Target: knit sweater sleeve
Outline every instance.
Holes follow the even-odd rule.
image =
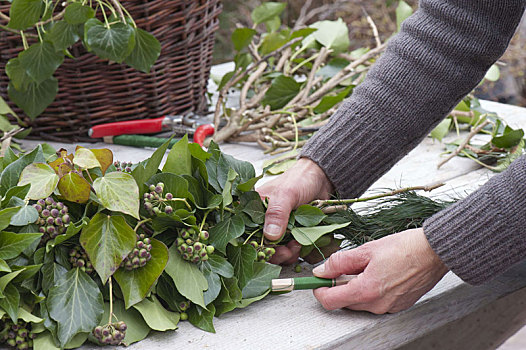
[[[371,69],[366,78],[330,119],[329,123],[311,138],[300,155],[309,158],[320,166],[341,196],[348,198],[359,196],[382,175],[421,141],[449,112],[468,93],[479,83],[488,69],[504,52],[524,12],[526,0],[421,0],[419,10],[402,24],[400,33],[391,39],[385,52]],[[517,184],[526,184],[526,159],[520,159],[506,172],[498,176],[465,200],[427,221],[423,229],[433,249],[450,269],[467,282],[480,283],[506,268],[526,255],[526,228],[526,217],[522,201],[526,201],[526,189]],[[510,257],[501,258],[511,242],[518,243]],[[511,228],[504,227],[509,219],[514,220]],[[498,220],[489,225],[485,224],[487,220]]]

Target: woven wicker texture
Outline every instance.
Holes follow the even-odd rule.
[[[148,75],[122,64],[110,64],[85,51],[81,44],[77,43],[71,51],[75,59],[67,58],[54,75],[59,81],[59,92],[54,102],[39,116],[33,122],[27,117],[23,118],[33,129],[30,137],[49,140],[77,142],[82,141],[95,141],[87,136],[87,130],[95,124],[126,120],[151,118],[188,111],[202,111],[206,109],[205,93],[210,69],[214,42],[214,33],[218,26],[218,17],[221,10],[220,0],[123,0],[122,4],[127,8],[139,27],[153,34],[161,43],[162,48],[161,55]],[[8,78],[5,72],[5,64],[21,50],[21,41],[19,36],[0,30],[0,95],[7,100],[7,90]],[[10,5],[0,5],[0,11],[8,14]],[[16,112],[23,116],[23,112],[10,103]]]

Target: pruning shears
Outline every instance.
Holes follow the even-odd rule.
[[[169,130],[177,135],[182,135],[187,134],[194,135],[194,141],[202,146],[206,137],[214,134],[215,130],[214,126],[210,122],[209,118],[189,112],[183,115],[165,116],[157,118],[125,121],[102,124],[96,125],[89,129],[88,134],[91,138],[104,138],[107,142],[111,137],[112,143],[124,144],[118,140],[129,140],[133,144],[125,143],[126,144],[143,147],[145,146],[156,147],[160,141],[162,145],[163,138],[147,136],[140,137],[136,134],[151,134]],[[119,136],[121,135],[135,135],[129,137]],[[150,140],[152,144],[147,144]]]

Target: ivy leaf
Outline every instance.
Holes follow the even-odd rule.
[[[163,243],[155,239],[151,239],[152,250],[151,251],[152,259],[143,267],[129,271],[121,268],[115,272],[114,277],[120,286],[126,305],[126,309],[144,299],[167,265],[168,259],[168,249]]]
[[[520,143],[524,136],[524,132],[522,129],[512,130],[507,130],[503,135],[494,137],[492,138],[491,143],[498,148],[502,148],[509,149],[516,146]]]
[[[284,10],[286,6],[286,3],[276,2],[266,2],[254,9],[251,14],[252,21],[253,21],[255,25],[266,22],[270,20],[274,17],[279,16]]]
[[[11,217],[10,225],[17,226],[25,226],[29,224],[34,223],[39,219],[39,215],[36,209],[32,205],[26,204],[20,208],[20,209],[16,214]]]
[[[27,74],[26,70],[22,65],[18,57],[9,60],[6,65],[5,70],[14,88],[19,91],[25,91],[29,85],[32,81],[28,74]],[[0,112],[0,114],[8,114],[6,113]]]
[[[294,218],[300,225],[309,227],[318,225],[321,221],[327,217],[321,209],[314,207],[310,205],[303,205],[298,207],[294,213]]]
[[[231,36],[231,39],[234,45],[235,50],[240,51],[249,45],[252,40],[253,36],[257,33],[256,30],[249,28],[236,28],[233,32]]]
[[[39,21],[42,11],[44,3],[40,0],[13,0],[11,5],[9,14],[10,20],[8,26],[13,29],[24,30],[28,28],[33,26]]]
[[[63,277],[68,271],[66,268],[61,265],[54,262],[50,262],[43,265],[41,270],[42,274],[42,291],[46,294],[48,293],[49,289],[56,285]]]
[[[13,271],[11,269],[5,260],[1,259],[0,260],[0,272],[9,272]]]
[[[8,314],[12,321],[16,323],[18,319],[18,313],[20,301],[20,294],[17,288],[13,284],[8,284],[3,291],[4,298],[0,298],[0,309],[2,309]]]
[[[291,232],[295,240],[302,245],[306,246],[311,245],[319,239],[322,235],[329,233],[347,226],[351,223],[347,221],[347,223],[322,226],[312,227],[296,227],[291,230]]]
[[[101,168],[102,174],[106,174],[105,173],[109,167],[113,164],[113,154],[111,150],[107,149],[93,149],[89,150],[94,154],[99,163]]]
[[[443,120],[431,131],[430,135],[433,139],[437,139],[440,143],[442,140],[449,132],[452,121],[452,120],[448,118]]]
[[[199,328],[208,332],[215,333],[215,330],[213,324],[213,318],[215,314],[215,308],[212,303],[207,311],[202,309],[198,310],[198,306],[192,308],[188,310],[188,319],[191,324]]]
[[[238,279],[239,287],[242,289],[253,276],[254,274],[254,268],[253,266],[256,259],[257,253],[255,249],[250,245],[241,245],[236,247],[231,245],[227,246],[227,255],[229,260],[232,264],[234,268],[235,275]]]
[[[283,107],[299,93],[302,84],[296,82],[292,77],[287,77],[283,75],[279,75],[278,77],[274,78],[270,87],[266,93],[262,101],[262,105],[269,105],[272,111]]]
[[[0,210],[0,230],[2,230],[6,228],[10,225],[11,219],[20,209],[20,208],[21,207],[18,206],[14,207],[7,208]]]
[[[222,278],[222,282],[223,286],[219,295],[215,301],[214,305],[216,309],[216,316],[219,316],[224,313],[234,310],[237,306],[242,297],[241,289],[240,291],[237,280],[234,276],[233,278]]]
[[[396,16],[397,32],[400,31],[400,27],[402,22],[410,16],[412,15],[413,11],[410,5],[409,5],[404,1],[399,1],[398,5],[396,9]]]
[[[87,30],[86,36],[88,45],[98,57],[119,63],[123,62],[133,49],[135,45],[135,31],[130,25],[120,22],[112,24],[108,29],[102,22],[92,19],[89,21],[92,22]]]
[[[139,219],[139,189],[133,177],[129,174],[122,172],[112,172],[94,180],[93,185],[98,198],[103,205],[105,207],[110,210],[125,213]]]
[[[146,31],[136,27],[135,32],[135,45],[129,56],[125,58],[125,63],[134,68],[145,73],[149,73],[151,68],[157,60],[161,52],[161,44],[154,36]]]
[[[232,239],[240,237],[244,233],[245,229],[245,225],[243,219],[238,215],[233,215],[222,221],[217,224],[209,230],[210,235],[209,242],[217,249],[224,254],[226,253],[226,249],[228,242]]]
[[[348,28],[340,17],[337,21],[320,21],[313,24],[310,27],[318,29],[310,35],[319,43],[327,48],[332,50],[337,53],[347,51],[350,45],[349,37]]]
[[[178,251],[176,246],[174,244],[169,250],[169,260],[166,269],[166,273],[172,278],[179,293],[194,303],[203,307],[206,308],[204,301],[203,292],[208,289],[207,281],[203,274],[199,269],[196,264],[183,260]]]
[[[66,7],[65,11],[64,18],[67,23],[71,25],[76,25],[83,24],[91,18],[95,17],[95,10],[89,6],[83,5],[80,3],[71,3]]]
[[[25,198],[30,189],[31,185],[27,184],[23,186],[16,186],[9,189],[5,195],[1,202],[0,207],[7,207],[12,197]]]
[[[43,155],[41,146],[34,149],[34,150],[13,162],[8,165],[3,171],[0,176],[0,181],[1,191],[3,195],[11,188],[17,185],[21,173],[26,166],[34,162],[45,162]]]
[[[203,274],[207,281],[208,289],[204,292],[203,296],[204,298],[204,302],[207,306],[216,299],[220,292],[222,287],[221,280],[218,274],[212,271],[211,267],[206,261],[201,264],[201,270]]]
[[[82,147],[78,147],[75,152],[73,160],[74,164],[84,169],[88,169],[97,168],[97,167],[102,168],[101,164],[95,155],[92,151],[86,148]]]
[[[40,233],[14,233],[1,231],[0,234],[0,259],[8,260],[16,257],[23,251],[41,237],[43,235]]]
[[[55,172],[47,163],[31,163],[22,172],[17,186],[22,186],[30,184],[31,188],[25,198],[35,200],[47,197],[52,194],[57,186],[59,179],[58,175]]]
[[[153,294],[151,297],[145,299],[139,303],[135,304],[133,307],[140,312],[146,322],[151,329],[159,331],[173,330],[177,329],[177,324],[180,318],[179,313],[167,311]]]
[[[167,157],[166,163],[163,168],[163,172],[172,173],[178,175],[192,175],[192,166],[191,153],[188,146],[188,137],[185,133],[185,136],[173,146]]]
[[[70,172],[65,175],[61,177],[58,183],[58,189],[63,197],[67,200],[72,202],[81,203],[85,203],[89,200],[91,189],[90,185],[83,177],[78,174],[73,172]]]
[[[230,168],[228,172],[227,178],[225,183],[223,187],[223,191],[222,195],[223,199],[223,206],[225,207],[231,204],[233,200],[232,193],[232,185],[234,181],[238,176],[237,172],[231,168]]]
[[[243,212],[250,216],[250,217],[254,223],[261,224],[264,222],[265,214],[265,209],[263,203],[259,194],[254,191],[249,191],[251,192],[246,192],[241,195],[240,200],[240,206]]]
[[[35,83],[39,84],[51,78],[56,70],[62,63],[64,59],[64,54],[56,51],[52,43],[45,41],[31,45],[30,47],[19,54],[19,61],[26,70],[28,75],[33,79]]]
[[[45,110],[54,100],[58,92],[58,82],[56,78],[52,77],[39,83],[33,82],[29,83],[26,89],[22,92],[15,89],[12,83],[9,83],[8,92],[9,98],[29,116],[33,120]]]
[[[109,277],[118,269],[120,264],[124,259],[135,247],[136,237],[135,231],[127,224],[123,216],[117,215],[106,215],[98,212],[90,221],[87,227],[82,230],[79,240],[82,246],[86,251],[93,266],[99,275],[104,285]]]
[[[213,254],[209,256],[208,264],[209,264],[211,268],[211,271],[224,277],[229,278],[233,277],[234,275],[234,269],[232,265],[224,258],[216,254]]]
[[[83,332],[91,332],[95,326],[97,326],[102,316],[104,304],[102,295],[96,283],[84,272],[77,268],[67,272],[59,282],[54,287],[50,289],[46,302],[51,318],[57,322],[57,337],[62,347],[66,344],[77,334]]]
[[[319,104],[315,107],[313,111],[318,114],[320,114],[324,113],[335,106],[337,104],[343,101],[349,94],[352,90],[354,86],[349,86],[337,94],[335,95],[327,95],[322,98]]]
[[[281,270],[281,267],[277,265],[260,262],[254,262],[254,273],[253,278],[249,280],[244,288],[242,288],[242,295],[244,299],[257,297],[266,292],[270,289],[272,279],[278,278]]]
[[[126,334],[123,342],[129,345],[139,341],[145,339],[150,331],[150,328],[138,311],[133,308],[126,309],[122,300],[115,298],[113,302],[113,312],[117,319],[125,322],[127,326]],[[109,318],[109,303],[105,303],[104,308],[104,314],[99,325],[104,326]]]
[[[77,42],[80,38],[78,31],[76,26],[70,24],[65,21],[57,21],[53,26],[49,32],[46,38],[53,43],[55,50],[59,51],[63,51],[65,50]],[[74,3],[72,4],[78,4]]]
[[[273,32],[268,34],[264,37],[260,46],[260,54],[264,55],[268,54],[276,50],[286,44],[289,40],[288,36],[281,32]]]

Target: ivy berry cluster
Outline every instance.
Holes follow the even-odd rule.
[[[262,243],[260,246],[257,241],[253,240],[248,243],[257,250],[257,255],[256,260],[259,261],[270,261],[270,260],[275,253],[275,248],[271,247],[265,247]]]
[[[136,243],[135,247],[128,255],[120,265],[129,271],[145,266],[147,262],[151,260],[152,257],[151,252],[152,247],[150,238],[143,234],[138,234]]]
[[[66,227],[70,222],[70,218],[67,206],[61,202],[57,202],[51,197],[44,199],[40,199],[33,206],[39,214],[39,218],[36,223],[38,224],[40,233],[43,233],[42,240],[43,243],[55,238],[59,235],[65,233]]]
[[[77,267],[88,274],[93,274],[95,270],[86,252],[81,246],[76,246],[69,251],[69,260],[73,267]]]
[[[184,229],[179,232],[179,236],[176,240],[176,245],[178,250],[181,254],[183,259],[195,263],[208,260],[210,255],[214,252],[215,248],[211,245],[207,245],[206,243],[209,237],[208,231],[201,231],[199,232],[193,228],[187,228],[189,229]]]
[[[190,307],[191,306],[191,302],[188,300],[186,301],[180,302],[178,306],[179,307],[180,315],[180,320],[184,321],[188,319],[188,315],[186,312]]]
[[[150,215],[154,215],[159,214],[163,212],[167,214],[173,214],[173,208],[167,202],[173,201],[173,194],[167,193],[163,195],[164,189],[164,183],[160,182],[155,185],[150,185],[149,188],[150,192],[144,194],[144,207]]]
[[[18,320],[15,324],[6,314],[0,321],[0,329],[2,329],[0,338],[0,344],[4,343],[8,346],[18,350],[26,350],[33,347],[33,339],[35,339],[36,335],[28,329],[31,325],[22,320]]]
[[[124,162],[116,161],[112,164],[115,166],[117,172],[118,171],[129,173],[131,173],[132,172],[132,168],[131,168],[133,164],[132,162]]]
[[[101,343],[105,345],[119,345],[124,339],[126,334],[127,326],[124,321],[120,321],[113,323],[95,327],[92,333],[97,340]]]

